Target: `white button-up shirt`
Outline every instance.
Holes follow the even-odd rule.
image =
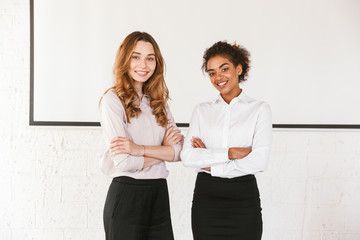
[[[199,104],[194,110],[181,155],[184,166],[194,168],[198,171],[205,171],[201,168],[211,167],[211,175],[224,178],[232,178],[256,173],[265,170],[268,162],[272,140],[272,126],[271,109],[267,103],[253,99],[247,96],[242,92],[239,96],[234,98],[228,105],[220,95],[213,101]],[[230,147],[252,148],[252,152],[242,159],[229,160],[228,156],[228,151]],[[193,136],[201,139],[205,145],[206,149],[192,147],[191,140]]]

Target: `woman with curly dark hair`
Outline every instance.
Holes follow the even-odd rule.
[[[222,240],[229,239],[260,240],[262,235],[262,217],[259,192],[254,174],[265,170],[269,157],[272,138],[272,131],[271,110],[267,103],[253,99],[247,96],[240,87],[239,83],[246,80],[250,66],[249,52],[244,48],[238,45],[225,42],[218,42],[205,51],[203,58],[203,69],[209,76],[211,82],[220,94],[212,101],[199,104],[194,110],[181,155],[183,164],[188,167],[195,168],[198,173],[195,185],[192,209],[192,227],[194,240],[204,239],[208,240],[215,239]]]
[[[100,162],[100,168],[105,174],[113,179],[108,191],[104,209],[104,223],[106,240],[130,239],[158,239],[169,240],[173,239],[173,233],[170,215],[168,189],[166,179],[168,172],[166,168],[165,161],[169,162],[178,161],[182,147],[183,137],[177,128],[167,103],[169,93],[164,80],[164,61],[158,45],[150,34],[143,32],[133,32],[126,37],[117,51],[114,67],[114,86],[107,90],[100,101],[100,120],[107,148]]]

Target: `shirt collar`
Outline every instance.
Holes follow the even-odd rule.
[[[242,90],[239,96],[236,97],[229,103],[232,104],[239,102],[242,102],[247,103],[249,99],[247,95],[244,92],[244,90]],[[216,98],[213,100],[213,104],[214,103],[222,102],[227,104],[222,97],[221,94],[218,94]]]

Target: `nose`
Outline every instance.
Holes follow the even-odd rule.
[[[216,72],[218,73],[215,73],[214,79],[217,80],[221,80],[223,76],[222,76],[221,72]]]
[[[146,65],[146,60],[145,59],[141,59],[139,63],[139,66],[142,68],[146,68],[147,64]]]

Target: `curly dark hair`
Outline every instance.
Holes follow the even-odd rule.
[[[235,43],[231,45],[225,41],[219,41],[214,44],[209,48],[205,50],[203,57],[203,61],[202,70],[206,72],[207,72],[207,64],[208,62],[211,58],[219,55],[227,58],[232,62],[235,67],[239,64],[242,66],[242,72],[240,76],[239,74],[239,83],[247,80],[248,73],[250,69],[250,53],[245,48],[240,45],[238,45]]]

